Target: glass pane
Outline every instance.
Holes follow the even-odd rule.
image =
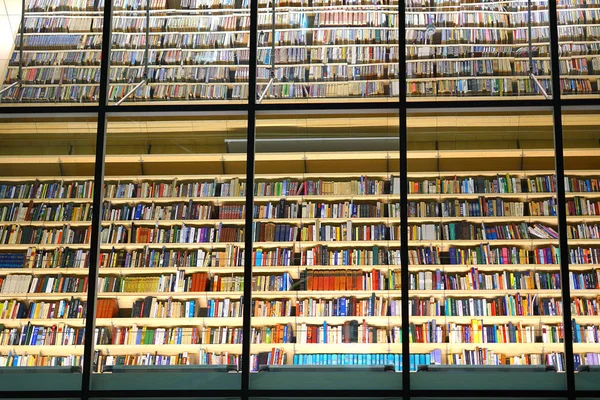
[[[353,98],[360,102],[374,101],[398,100],[398,0],[373,1],[310,0],[259,0],[257,95],[267,101],[319,101],[328,98]]]
[[[597,333],[600,322],[600,310],[599,306],[600,294],[599,278],[600,248],[599,222],[600,218],[600,164],[598,154],[600,150],[600,136],[597,131],[600,124],[597,109],[582,110],[574,108],[564,110],[563,119],[563,138],[565,162],[565,177],[567,228],[569,267],[571,290],[571,307],[573,330],[574,361],[576,370],[585,366],[600,366],[600,344]],[[586,372],[577,377],[577,390],[594,390],[598,379],[589,379],[591,374]]]
[[[488,372],[491,366],[508,365],[515,366],[554,365],[558,371],[564,371],[560,298],[560,282],[557,252],[557,219],[552,210],[554,186],[548,186],[554,167],[551,113],[543,108],[529,111],[429,112],[423,110],[410,114],[408,119],[409,157],[409,202],[411,345],[411,370],[416,371],[421,364],[468,366],[477,366]],[[495,380],[501,390],[507,378],[515,385],[525,382],[533,389],[531,372],[527,370]],[[533,374],[542,382],[552,374]],[[426,379],[415,381],[428,388]]]
[[[70,103],[97,103],[99,94],[101,33],[102,27],[102,4],[95,2],[48,2],[26,1],[21,50],[21,0],[4,0],[5,6],[0,13],[7,11],[10,15],[8,24],[2,24],[0,32],[2,39],[0,59],[10,61],[0,63],[4,87],[18,83],[3,94],[2,101],[9,103],[42,103],[47,104]]]
[[[412,0],[406,3],[406,20],[407,94],[412,101],[435,98],[453,99],[457,98],[498,99],[507,99],[524,96],[543,100],[543,91],[550,92],[549,34],[547,0],[532,0],[531,46],[529,41],[527,0],[520,0],[507,2],[437,1]],[[528,56],[531,52],[532,69],[537,78],[529,77],[530,63]]]
[[[227,154],[227,140],[246,138],[246,114],[212,114],[166,115],[155,113],[151,115],[126,116],[114,115],[109,118],[104,190],[102,239],[98,301],[95,370],[92,387],[105,390],[134,382],[140,389],[159,388],[157,382],[176,389],[240,389],[240,375],[233,373],[240,366],[242,318],[240,289],[224,284],[243,277],[243,267],[238,256],[243,252],[243,226],[241,220],[224,221],[222,216],[232,201],[242,202],[246,154]],[[153,377],[155,372],[174,370],[179,374],[161,375],[161,381]],[[108,374],[111,370],[129,372]]]
[[[9,64],[14,64],[11,59],[12,54],[15,43],[13,39],[18,35],[22,12],[21,1],[17,0],[2,0],[0,11],[0,36],[2,39],[0,42],[0,77],[2,77],[2,83],[0,86],[0,90],[9,85],[11,81],[7,75]],[[6,101],[6,95],[0,95],[0,101]],[[15,69],[14,65],[11,70]]]
[[[337,111],[306,114],[262,113],[258,115],[256,133],[256,169],[254,217],[254,234],[252,349],[254,371],[263,365],[284,371],[292,364],[296,365],[293,380],[262,372],[251,377],[251,388],[282,388],[305,389],[308,380],[312,389],[381,387],[382,382],[395,388],[401,387],[400,375],[384,373],[384,364],[399,372],[401,348],[398,344],[400,328],[400,278],[397,254],[399,250],[399,194],[396,186],[399,169],[398,114],[393,112],[359,112],[345,113]],[[319,378],[314,366],[337,366],[343,368],[325,379]],[[373,367],[368,372],[343,370],[348,366]]]
[[[562,95],[566,98],[581,97],[598,98],[598,80],[600,72],[600,47],[598,41],[600,34],[600,4],[590,1],[561,0],[557,4],[557,13],[559,36],[560,74],[560,86]]]
[[[249,19],[249,0],[144,0],[132,1],[114,0],[112,48],[111,57],[109,101],[145,102],[240,101],[248,97]]]
[[[17,367],[30,370],[40,367],[35,385],[26,384],[32,378],[4,370],[2,387],[6,390],[78,390],[81,386],[81,373],[71,373],[71,367],[80,367],[82,362],[86,311],[94,165],[95,161],[96,119],[90,116],[55,115],[37,119],[29,115],[14,115],[0,119],[0,367]]]

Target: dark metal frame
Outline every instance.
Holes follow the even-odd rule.
[[[108,115],[122,115],[126,113],[180,113],[242,111],[247,112],[247,153],[246,174],[247,182],[245,232],[245,249],[251,249],[253,194],[256,124],[257,112],[281,111],[344,110],[386,110],[399,112],[399,126],[401,230],[401,279],[408,282],[408,224],[407,205],[408,201],[407,152],[407,114],[409,110],[503,109],[516,107],[551,108],[553,112],[559,236],[559,246],[562,255],[560,269],[562,282],[563,322],[565,330],[566,390],[411,390],[410,385],[410,373],[401,373],[403,390],[352,391],[346,390],[327,391],[319,390],[258,390],[250,388],[250,340],[243,341],[241,388],[221,391],[148,391],[132,390],[104,391],[91,389],[94,335],[86,334],[81,391],[36,391],[0,392],[3,398],[80,398],[84,400],[100,397],[129,397],[133,398],[156,397],[240,397],[244,399],[255,396],[268,397],[374,397],[381,396],[408,399],[412,397],[535,397],[554,398],[597,397],[597,391],[577,391],[575,387],[570,299],[568,252],[566,224],[562,122],[562,106],[600,106],[600,99],[562,99],[560,95],[557,14],[556,1],[549,1],[550,42],[552,74],[552,100],[492,100],[479,102],[471,100],[446,102],[440,101],[407,102],[405,84],[399,83],[399,99],[395,102],[371,102],[362,104],[332,99],[330,103],[274,104],[258,104],[252,89],[256,87],[258,6],[256,0],[251,1],[249,84],[251,94],[246,104],[150,105],[126,105],[116,106],[108,104],[109,70],[112,16],[112,0],[105,1],[99,105],[45,107],[40,105],[24,106],[0,106],[0,117],[30,114],[54,115],[63,113],[75,116],[92,113],[98,115],[94,182],[103,183],[107,120]],[[90,247],[89,286],[86,332],[94,332],[95,326],[96,286],[98,273],[97,262],[99,257],[102,196],[101,185],[97,183],[93,198],[92,234]],[[245,255],[243,329],[243,338],[250,338],[251,308],[252,252],[246,250]],[[399,4],[399,49],[405,48],[405,35],[404,0]],[[409,326],[408,305],[408,285],[402,285],[402,326]],[[409,354],[408,329],[402,329],[402,353]],[[406,76],[405,51],[400,51],[399,76]],[[409,371],[409,357],[403,357],[403,371]]]

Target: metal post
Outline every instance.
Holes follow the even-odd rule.
[[[406,55],[405,18],[405,0],[399,2],[400,9],[398,14],[399,48],[399,119],[400,183],[400,240],[401,284],[402,344],[402,388],[405,400],[409,400],[410,380],[410,366],[409,321],[409,287],[408,227],[408,187],[407,164],[407,110],[406,99],[407,95],[406,84]]]
[[[9,90],[13,87],[20,84],[20,81],[16,81],[14,82],[8,86],[4,87],[1,91],[0,89],[0,96]]]
[[[549,101],[550,97],[545,89],[541,84],[536,76],[535,77],[533,66],[532,43],[532,33],[531,18],[532,14],[531,5],[532,0],[528,0],[528,19],[527,23],[528,31],[528,42],[529,74],[529,78],[533,80],[536,85],[545,98]]]
[[[147,82],[148,76],[149,50],[149,34],[150,16],[151,0],[147,0],[146,19],[145,45],[144,57],[144,61],[143,80]]]
[[[561,285],[561,290],[563,309],[564,342],[565,358],[566,382],[569,400],[575,398],[574,392],[575,388],[573,342],[573,336],[571,316],[571,302],[569,268],[569,255],[567,233],[566,204],[564,173],[564,163],[560,81],[559,50],[559,40],[556,2],[549,0],[550,49],[551,61],[552,93],[555,158],[557,209],[559,241]]]
[[[260,96],[256,104],[261,104],[264,98],[274,82],[275,76],[275,37],[276,29],[275,21],[276,9],[275,0],[272,0],[272,29],[271,33],[272,37],[271,36],[272,41],[271,48],[271,58],[270,79],[262,94]]]
[[[249,68],[249,80],[247,134],[246,187],[244,249],[244,282],[243,307],[242,377],[241,382],[242,399],[248,399],[249,397],[251,340],[250,334],[251,330],[252,294],[252,260],[253,242],[252,238],[254,194],[253,194],[255,166],[255,138],[257,93],[256,92],[258,17],[258,0],[250,0],[250,9]]]
[[[532,0],[528,0],[528,15],[527,13],[528,18],[527,22],[528,32],[528,42],[529,70],[530,76],[532,76],[534,71],[533,70],[533,66],[532,45],[532,34],[531,19],[532,15],[531,4]]]
[[[96,314],[97,287],[98,273],[98,264],[100,249],[100,239],[102,216],[102,211],[106,137],[106,128],[107,122],[106,109],[108,96],[110,51],[111,43],[112,13],[112,1],[106,1],[104,7],[104,17],[102,37],[102,53],[100,71],[99,94],[99,108],[97,126],[96,148],[94,178],[92,225],[90,247],[87,302],[85,333],[82,384],[82,400],[89,400],[93,360]]]
[[[148,80],[144,79],[135,86],[122,98],[117,102],[116,101],[115,106],[119,106],[121,104],[127,99],[134,93],[138,90],[138,88],[145,84],[147,81]]]

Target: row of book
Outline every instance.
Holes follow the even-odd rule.
[[[518,96],[543,95],[538,86],[525,76],[516,81],[509,79],[476,78],[446,81],[424,82],[407,82],[407,96]],[[350,80],[339,83],[292,83],[278,82],[267,90],[266,97],[270,99],[286,99],[340,97],[395,97],[399,96],[398,81],[373,81],[355,82]],[[133,95],[128,96],[126,102],[221,100],[239,100],[248,98],[249,87],[241,82],[217,83],[168,83],[150,83],[138,88]],[[11,87],[2,97],[7,102],[53,102],[97,102],[99,98],[99,85],[64,83],[56,86],[31,86]],[[598,83],[587,79],[563,78],[561,82],[561,89],[564,94],[592,94],[597,91]],[[128,92],[134,88],[134,84],[112,84],[109,91],[109,101],[114,102],[123,99]],[[550,79],[544,78],[539,80],[546,92],[550,92]],[[258,84],[258,92],[264,92],[267,84]]]
[[[85,328],[71,327],[62,323],[50,327],[42,326],[36,326],[28,324],[20,328],[10,328],[0,327],[0,345],[9,346],[40,346],[45,345],[64,346],[83,345]]]
[[[150,36],[148,60],[150,66],[166,65],[181,66],[224,63],[234,65],[247,65],[249,54],[247,34],[214,32],[209,34],[190,34],[186,35],[166,34],[162,36]],[[375,41],[367,38],[359,40],[361,46],[350,44],[333,47],[309,46],[310,51],[297,53],[302,61],[313,64],[344,63],[353,66],[372,63],[399,63],[398,47],[387,42],[395,42],[395,39],[377,38],[378,44],[367,46]],[[506,59],[522,71],[529,48],[516,46],[471,46],[449,45],[435,48],[410,46],[406,48],[406,58],[412,62],[436,64],[446,62],[450,59],[477,58]],[[88,47],[84,53],[66,50],[47,53],[42,50],[26,49],[23,55],[17,52],[12,54],[8,64],[13,67],[18,67],[21,61],[23,67],[42,66],[54,66],[58,68],[69,66],[100,66],[100,50]],[[574,57],[570,60],[561,60],[560,67],[561,74],[573,75],[591,71],[596,72],[598,59],[589,55],[599,54],[598,44],[561,44],[560,57]],[[145,36],[137,36],[115,33],[112,37],[111,66],[142,66],[144,61]],[[543,45],[537,44],[532,50],[535,65],[545,65],[537,57],[550,57]],[[276,46],[308,46],[299,41],[285,37],[276,42]],[[266,48],[259,59],[259,70],[270,64],[271,50]],[[276,50],[277,64],[281,65],[289,53],[281,53]],[[267,47],[271,45],[270,40],[260,41],[263,35],[259,35],[259,47]],[[91,46],[88,42],[82,39],[81,46]],[[218,51],[228,54],[220,57]],[[282,32],[290,35],[298,32]],[[53,47],[60,44],[52,42]],[[591,66],[587,59],[591,58]]]
[[[238,64],[238,57],[232,52],[216,51],[211,53],[202,53],[196,56],[193,65],[165,66],[151,66],[147,69],[127,67],[113,67],[109,73],[109,80],[114,83],[138,83],[146,76],[150,84],[167,83],[239,83],[248,81],[249,70],[246,63]],[[268,82],[272,75],[276,83],[287,82],[348,82],[360,80],[383,80],[398,79],[398,63],[387,63],[375,65],[347,65],[338,63],[334,65],[314,65],[276,68],[274,74],[267,68],[259,68],[257,74],[258,82]],[[454,77],[473,78],[491,76],[529,76],[529,67],[525,61],[512,64],[506,60],[482,60],[411,63],[407,64],[407,79]],[[35,85],[54,85],[95,84],[99,83],[100,73],[99,68],[65,66],[48,68],[49,67],[27,67],[21,77],[23,83]],[[561,75],[588,75],[587,63],[582,70],[570,66],[574,64],[581,65],[586,63],[571,60],[568,65],[564,59],[560,64],[566,66],[561,71]],[[535,62],[534,74],[550,76],[549,61]],[[9,84],[19,81],[19,68],[10,68],[4,83]],[[232,64],[224,66],[205,66],[209,64]],[[546,70],[539,71],[536,67],[541,64]],[[593,61],[600,66],[600,61]]]
[[[536,295],[525,295],[515,294],[501,296],[494,298],[457,298],[445,295],[443,299],[412,297],[409,301],[409,315],[414,316],[469,316],[476,317],[515,316],[562,316],[562,300],[552,298],[540,298]],[[366,297],[344,296],[333,299],[309,298],[266,300],[255,298],[251,307],[252,315],[256,317],[277,317],[296,316],[301,317],[372,316],[401,316],[401,300],[365,293]],[[242,299],[207,299],[206,307],[202,307],[197,300],[188,300],[178,301],[171,298],[164,300],[149,296],[132,302],[130,316],[134,318],[147,318],[242,317]],[[86,302],[72,297],[71,300],[43,301],[5,300],[0,306],[1,319],[51,319],[84,318],[86,314]],[[572,314],[578,316],[590,316],[599,315],[599,298],[573,297],[571,303]],[[116,299],[100,298],[97,307],[97,318],[114,318],[120,312]]]
[[[399,5],[396,0],[385,0],[376,4],[369,0],[275,0],[275,7],[301,8],[324,7],[324,6],[349,8],[356,7],[360,9],[376,8],[385,8]],[[63,11],[91,11],[102,10],[104,6],[104,0],[31,0],[26,3],[26,12]],[[245,8],[249,6],[246,0],[227,0],[223,2],[215,2],[215,0],[181,0],[178,5],[183,9],[207,9],[212,10]],[[476,7],[475,1],[441,0],[437,1],[421,0],[411,0],[406,5],[410,12],[424,8],[440,8],[449,10],[453,7],[464,7],[464,10],[476,10],[468,7]],[[146,5],[145,1],[133,0],[119,0],[112,6],[118,10],[143,10]],[[561,0],[557,6],[560,10],[569,12],[568,8],[574,5],[581,8],[595,8],[598,4],[592,0],[585,1]],[[506,7],[507,12],[526,11],[526,4],[516,3]],[[152,0],[151,5],[151,10],[158,10],[166,8],[166,0]],[[535,11],[546,11],[546,5],[539,3],[534,3],[531,9]],[[271,3],[267,0],[259,0],[259,8],[271,8]]]
[[[275,23],[270,13],[258,13],[258,30],[272,29],[302,29],[308,31],[327,28],[360,30],[369,29],[383,30],[397,28],[398,24],[397,14],[390,10],[319,10],[319,12],[301,11],[291,11],[275,14]],[[512,29],[517,33],[519,29],[526,29],[528,24],[527,16],[522,13],[484,13],[480,11],[462,11],[451,13],[435,13],[435,15],[413,14],[406,15],[406,27],[411,28],[421,28],[433,23],[440,31],[479,30],[487,32],[498,32],[500,27],[508,31]],[[249,29],[249,11],[234,13],[195,13],[191,16],[185,11],[179,11],[175,9],[168,13],[152,13],[149,22],[150,32],[231,31]],[[25,20],[25,32],[74,32],[101,31],[103,19],[99,17],[86,17],[70,18],[59,14],[58,16],[38,16],[28,15]],[[600,11],[596,10],[567,11],[563,10],[559,14],[559,32],[568,31],[599,23]],[[146,32],[146,18],[142,15],[124,16],[117,13],[113,18],[112,27],[119,32]],[[549,31],[547,13],[533,13],[532,24],[534,30]],[[72,24],[74,29],[68,29]]]
[[[409,265],[497,265],[520,264],[543,265],[560,263],[559,249],[553,246],[537,248],[532,250],[516,247],[493,247],[488,243],[476,247],[464,248],[450,247],[447,252],[438,247],[423,247],[409,250]],[[224,250],[174,250],[145,248],[141,250],[112,250],[100,253],[99,268],[144,268],[167,267],[215,267],[244,266],[244,251],[238,246],[226,245]],[[330,248],[325,245],[317,245],[313,248],[304,250],[298,255],[290,248],[254,249],[252,258],[253,266],[319,266],[400,265],[400,251],[378,246],[364,248],[346,249]],[[1,268],[87,268],[89,261],[89,251],[64,247],[54,250],[44,250],[31,247],[24,253],[9,252],[12,259]],[[598,264],[600,259],[600,248],[571,247],[569,251],[569,264]]]
[[[464,274],[445,272],[441,270],[410,273],[407,284],[410,290],[432,291],[507,290],[559,290],[562,286],[559,272],[527,271],[485,273],[473,268]],[[299,280],[295,282],[287,272],[282,275],[255,275],[252,279],[252,290],[257,291],[287,291],[295,289],[302,291],[346,291],[399,290],[402,286],[400,270],[386,272],[375,269],[371,271],[341,270],[309,270],[301,271]],[[244,276],[227,276],[220,274],[196,273],[186,276],[183,270],[173,274],[165,274],[149,277],[120,277],[110,276],[98,278],[98,292],[128,293],[209,292],[243,291]],[[81,293],[87,290],[88,278],[63,275],[54,276],[48,275],[40,276],[20,275],[12,274],[0,279],[1,286],[0,293]],[[569,272],[569,284],[573,290],[592,290],[599,289],[600,273],[598,269],[587,272]],[[199,274],[205,278],[202,286],[194,287],[194,280]]]
[[[104,4],[104,0],[28,0],[25,4],[25,12],[47,12],[70,11],[96,11],[103,10]],[[146,0],[114,0],[112,7],[115,10],[144,10],[148,3]],[[157,10],[166,8],[167,0],[150,0],[150,6],[152,10]],[[200,2],[209,0],[197,0]]]
[[[409,316],[463,316],[480,317],[513,316],[562,316],[562,300],[553,298],[541,298],[536,295],[525,295],[516,294],[487,298],[470,298],[446,296],[442,299],[412,297],[409,301]],[[401,315],[401,300],[365,293],[365,297],[343,296],[332,299],[316,298],[306,298],[271,300],[260,299],[260,293],[252,301],[251,309],[253,317],[344,317],[393,316],[397,317]],[[242,299],[207,299],[205,307],[201,306],[199,300],[184,300],[180,301],[169,298],[161,300],[152,295],[133,301],[129,313],[126,307],[120,311],[115,298],[102,298],[97,301],[97,318],[115,318],[119,313],[136,318],[192,318],[196,317],[219,318],[242,318]],[[44,301],[6,300],[0,303],[0,319],[80,319],[86,316],[86,302],[75,298],[68,300]],[[573,297],[571,303],[572,314],[576,316],[592,316],[599,315],[599,298]]]
[[[525,202],[512,202],[498,198],[489,200],[482,196],[475,200],[455,200],[408,201],[408,217],[469,217],[500,216],[556,216],[556,201],[554,197],[547,200],[537,201],[532,199]],[[341,203],[330,202],[326,203],[299,202],[282,199],[277,203],[269,202],[263,205],[254,205],[253,219],[300,218],[304,219],[321,218],[377,218],[400,217],[400,204],[378,200],[372,203],[348,201]],[[243,219],[245,215],[245,206],[240,204],[220,205],[204,204],[190,200],[186,203],[176,203],[164,205],[149,203],[114,205],[109,201],[104,203],[103,212],[103,221],[167,220]],[[41,222],[50,221],[91,221],[92,206],[88,203],[83,204],[69,203],[30,203],[0,204],[0,221],[18,222],[23,221]],[[600,215],[600,202],[576,196],[566,201],[567,216],[593,216]]]
[[[418,180],[409,179],[409,193],[436,194],[516,193],[556,193],[555,179],[554,175],[537,175],[525,178],[499,174],[495,177],[474,177],[430,178]],[[192,180],[178,180],[158,182],[106,182],[104,189],[104,198],[153,198],[176,197],[237,197],[245,195],[246,187],[244,180],[239,178]],[[253,190],[255,196],[362,195],[399,194],[399,178],[379,179],[362,175],[352,179],[338,181],[327,179],[290,179],[256,182]],[[93,187],[93,181],[60,181],[44,182],[36,181],[21,183],[0,183],[0,199],[84,199],[91,198]],[[600,178],[567,176],[565,182],[566,192],[600,192]]]
[[[402,371],[402,355],[393,353],[367,354],[345,353],[327,354],[323,353],[315,354],[295,353],[292,360],[287,360],[287,355],[283,349],[274,349],[270,352],[251,354],[251,371],[257,372],[260,365],[284,364],[289,361],[297,365],[390,365],[398,372]],[[105,365],[186,365],[199,363],[205,365],[231,365],[241,367],[241,357],[235,354],[227,353],[217,353],[201,350],[197,357],[186,352],[175,355],[164,355],[156,353],[121,355],[106,355],[99,351],[94,353],[94,372],[101,373]],[[555,365],[559,371],[564,371],[564,353],[526,354],[518,356],[506,356],[487,349],[478,348],[477,350],[466,350],[459,354],[448,353],[446,362],[453,364],[472,365]],[[0,365],[8,367],[39,366],[82,366],[82,356],[64,356],[22,355],[11,352],[5,355],[0,355]],[[443,364],[443,355],[441,350],[435,350],[428,354],[410,354],[410,371],[416,371],[420,365]],[[599,353],[574,354],[576,366],[583,365],[599,365]]]

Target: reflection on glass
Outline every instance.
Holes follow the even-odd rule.
[[[530,18],[527,1],[494,2],[458,1],[431,1],[414,0],[406,4],[406,23],[407,93],[414,101],[421,97],[504,97],[532,95],[542,98],[543,92],[550,93],[549,33],[547,4],[546,0],[532,0]],[[530,77],[530,70],[536,78]]]
[[[132,3],[116,1],[113,22],[109,101],[160,101],[239,100],[248,98],[248,81],[249,33],[250,18],[248,0],[229,0],[220,2],[212,0],[170,0],[142,1]],[[145,9],[150,3],[150,10]]]
[[[279,0],[275,1],[259,0],[257,95],[269,99],[280,99],[359,98],[364,102],[369,98],[381,99],[398,97],[398,1],[386,0],[382,2],[365,1],[311,0]]]
[[[600,34],[600,5],[591,1],[581,2],[568,0],[557,2],[557,16],[559,28],[560,84],[561,93],[567,98],[572,97],[596,97],[590,95],[598,93],[598,76],[600,69],[599,47],[598,38]]]
[[[0,119],[0,214],[0,367],[37,366],[41,367],[82,366],[87,295],[93,183],[91,179],[95,161],[93,152],[85,152],[86,146],[95,143],[96,119],[60,115],[42,119],[15,117]],[[79,389],[81,375],[68,381]],[[12,390],[32,390],[22,384]],[[5,378],[5,385],[15,384]],[[23,137],[27,137],[27,145],[23,146]],[[39,382],[41,388],[47,384]]]
[[[301,115],[261,114],[257,120],[257,163],[255,188],[254,229],[252,352],[258,356],[253,368],[261,364],[306,365],[392,365],[398,372],[401,364],[399,340],[400,334],[399,213],[398,175],[399,171],[398,118],[396,114],[374,113],[359,115],[326,113],[312,116]]]
[[[551,122],[551,114],[541,110],[536,113],[456,114],[416,114],[409,116],[409,199],[411,359],[412,371],[422,364],[481,365],[552,365],[564,372],[561,313],[557,220],[555,212],[552,180],[554,164]]]
[[[98,101],[99,92],[101,33],[103,20],[100,5],[87,5],[83,3],[62,2],[58,4],[26,0],[23,15],[20,0],[5,0],[7,9],[10,14],[9,23],[2,28],[3,48],[0,57],[9,60],[7,70],[0,65],[4,87],[14,84],[2,96],[3,102],[86,103]]]

